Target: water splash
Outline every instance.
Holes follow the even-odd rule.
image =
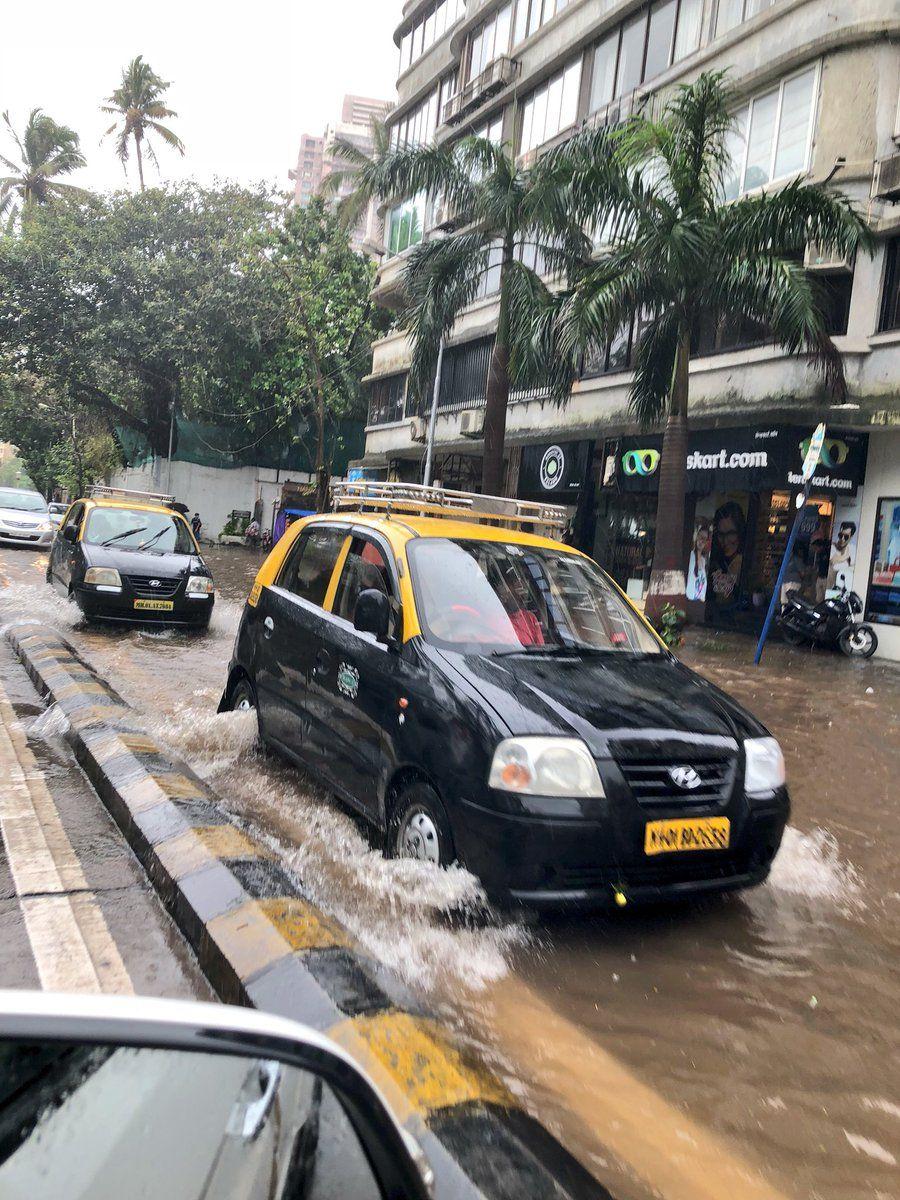
[[[36,737],[46,741],[63,736],[70,727],[70,722],[58,704],[53,704],[28,724],[27,732],[30,737]]]
[[[832,834],[818,827],[806,834],[790,826],[785,831],[781,847],[774,861],[769,879],[770,886],[779,891],[813,900],[824,900],[852,908],[861,905],[861,882],[855,867],[841,858],[837,841]]]

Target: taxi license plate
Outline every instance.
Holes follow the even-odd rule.
[[[138,599],[134,601],[134,608],[142,610],[165,611],[170,611],[174,609],[174,602],[170,600],[160,600]]]
[[[728,849],[730,841],[730,820],[723,817],[664,820],[649,822],[645,828],[645,854],[649,856],[666,853],[693,851],[712,851]]]

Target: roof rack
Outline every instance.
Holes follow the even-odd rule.
[[[147,502],[153,502],[165,505],[171,505],[175,500],[175,495],[153,493],[134,489],[117,488],[104,485],[94,485],[91,489],[89,498],[124,499],[138,499]]]
[[[477,522],[493,521],[503,525],[526,527],[543,526],[562,534],[567,525],[567,514],[564,508],[543,503],[471,493],[424,485],[367,481],[334,483],[332,490],[334,511],[350,509],[384,512],[389,516],[394,512],[436,517],[449,517]]]

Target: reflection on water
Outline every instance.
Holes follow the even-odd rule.
[[[423,864],[385,860],[369,834],[302,774],[257,751],[252,714],[215,715],[241,607],[260,559],[241,550],[210,553],[220,594],[206,635],[84,626],[74,608],[55,596],[34,569],[2,563],[16,586],[0,596],[0,622],[14,611],[57,625],[142,714],[147,726],[212,782],[230,809],[256,826],[298,874],[312,897],[347,924],[371,952],[392,965],[495,1061],[512,1086],[623,1200],[678,1194],[670,1180],[664,1190],[625,1160],[627,1138],[611,1150],[615,1071],[650,1086],[665,1102],[644,1163],[670,1161],[679,1145],[703,1158],[685,1139],[713,1136],[791,1200],[886,1200],[900,1196],[895,1177],[900,1145],[898,1040],[900,921],[896,806],[900,672],[890,666],[771,645],[760,670],[751,667],[752,644],[736,636],[698,634],[682,657],[755,711],[785,747],[794,813],[768,884],[748,894],[672,909],[550,920],[526,930],[516,919],[465,920],[483,909],[478,881],[461,869],[441,873]],[[713,1174],[691,1194],[736,1200],[740,1189]]]

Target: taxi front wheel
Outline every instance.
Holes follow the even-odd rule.
[[[389,853],[395,858],[411,858],[445,867],[453,863],[456,857],[450,825],[446,812],[435,790],[425,782],[416,782],[404,789],[399,796],[391,817],[388,842]]]

